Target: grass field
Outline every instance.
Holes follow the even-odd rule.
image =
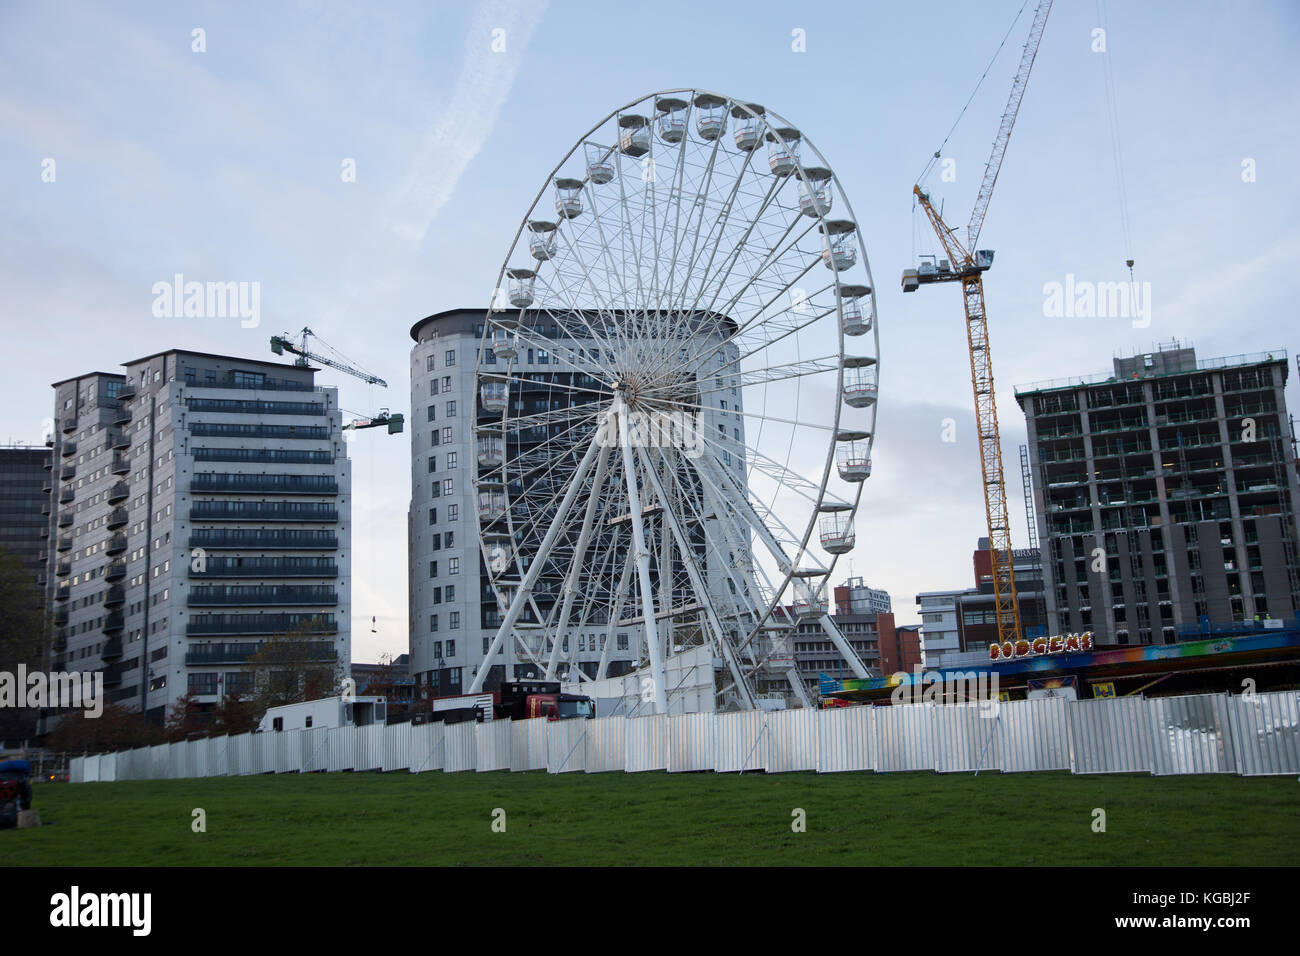
[[[0,833],[0,858],[13,865],[683,865],[1300,865],[1300,785],[1295,778],[1080,776],[1063,773],[1009,775],[863,774],[591,774],[499,773],[344,773],[37,786],[35,800],[45,827]],[[193,808],[206,810],[206,833],[191,832]],[[1106,833],[1092,832],[1093,808],[1106,810]],[[806,833],[791,832],[793,809],[806,811]],[[506,810],[506,833],[491,830],[493,809]]]

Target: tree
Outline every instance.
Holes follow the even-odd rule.
[[[175,701],[168,712],[163,731],[167,740],[172,742],[183,741],[195,736],[204,735],[210,732],[210,721],[201,708],[192,692],[188,692]]]
[[[227,694],[213,713],[211,734],[238,734],[250,732],[256,729],[261,715],[254,713],[254,705],[250,697],[237,693]]]
[[[83,710],[73,711],[66,716],[47,734],[46,745],[50,750],[74,754],[110,752],[163,743],[167,740],[162,728],[155,724],[141,720],[139,713],[115,703],[106,703],[99,718],[88,718]]]
[[[320,633],[309,626],[302,626],[294,630],[269,637],[260,649],[246,661],[245,666],[254,676],[254,689],[249,708],[258,721],[270,707],[340,695],[342,690],[343,670],[331,641],[321,639]]]
[[[34,576],[16,555],[0,549],[0,670],[17,676],[20,663],[29,671],[42,671],[47,667],[51,635],[51,626],[43,596]],[[0,708],[0,740],[18,742],[35,736],[40,711],[26,707]]]

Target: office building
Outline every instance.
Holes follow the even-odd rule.
[[[47,561],[50,530],[50,495],[53,485],[52,469],[53,448],[16,445],[0,448],[0,552],[6,552],[19,558],[32,577],[44,589],[47,579]]]

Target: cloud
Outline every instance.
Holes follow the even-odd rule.
[[[529,41],[549,3],[544,2],[513,4],[499,0],[479,6],[467,34],[465,56],[447,108],[426,135],[405,181],[393,199],[393,230],[398,236],[418,244],[452,194],[461,175],[484,145],[512,88]],[[506,47],[498,52],[501,42]]]

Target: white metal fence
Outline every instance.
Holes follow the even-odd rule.
[[[1300,775],[1300,691],[1243,696],[1219,695],[1067,701],[1051,699],[1000,703],[996,717],[983,718],[977,706],[916,705],[793,711],[602,718],[585,720],[372,726],[224,736],[70,759],[72,783],[324,771],[535,771],[574,773],[669,771],[763,772],[928,771],[944,772],[1068,770],[1081,773]]]

